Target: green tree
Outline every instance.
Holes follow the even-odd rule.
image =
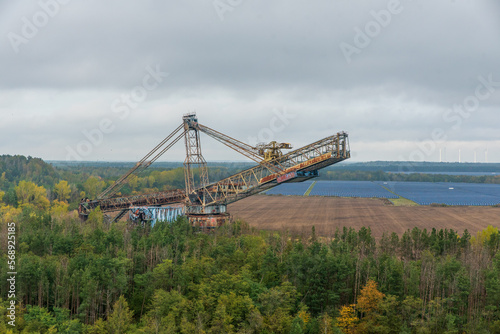
[[[83,185],[86,194],[89,198],[94,199],[98,196],[97,195],[101,193],[105,186],[105,182],[94,176],[92,176],[87,179]]]
[[[402,324],[402,317],[400,311],[400,304],[395,296],[387,295],[380,304],[380,313],[377,317],[377,324],[378,322],[377,331],[380,333],[385,333],[398,334],[401,332]]]
[[[319,333],[326,334],[333,334],[333,327],[332,318],[326,313],[325,313],[321,315],[318,320],[319,324]]]
[[[489,309],[496,313],[498,319],[500,320],[500,252],[498,252],[494,258],[493,257],[492,266],[486,273],[486,289],[489,307]]]
[[[212,323],[212,326],[209,333],[234,333],[234,326],[232,323],[233,319],[226,311],[226,306],[222,302],[217,305]]]
[[[424,306],[422,299],[411,296],[407,296],[402,302],[400,308],[400,312],[402,317],[403,325],[407,327],[407,328],[411,328],[416,323],[418,318],[421,317],[422,310],[423,304]]]
[[[166,259],[162,263],[157,265],[153,270],[153,286],[157,289],[163,289],[167,291],[170,291],[172,287],[173,271],[173,265],[172,260]]]
[[[303,334],[304,332],[305,325],[303,321],[300,317],[295,317],[292,322],[290,333],[291,334]]]
[[[24,319],[26,323],[26,331],[29,333],[34,333],[41,332],[43,333],[51,331],[54,333],[56,332],[56,319],[44,308],[36,306],[28,305],[26,307],[26,312],[24,316]]]
[[[110,333],[108,331],[106,322],[101,318],[99,318],[93,325],[89,326],[88,327],[86,333],[89,334],[106,334]]]
[[[128,304],[124,296],[122,294],[113,306],[113,311],[108,320],[108,329],[111,334],[123,334],[128,333],[128,331],[131,326],[133,318],[133,312],[129,308]]]

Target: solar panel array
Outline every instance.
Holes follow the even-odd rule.
[[[313,182],[314,181],[303,181],[305,182],[295,183],[284,183],[280,185],[265,192],[266,194],[273,195],[296,195],[303,196]]]
[[[327,196],[350,197],[375,198],[398,198],[398,196],[392,193],[375,183],[366,181],[317,181],[310,194],[312,196]]]
[[[438,182],[434,183],[428,182],[387,182],[386,187],[403,197],[411,200],[421,205],[440,204],[466,206],[484,206],[500,204],[500,185],[494,184],[480,184],[458,183],[450,183]]]
[[[500,204],[500,184],[449,183],[439,182],[434,183],[430,182],[389,182],[377,181],[373,182],[367,181],[317,181],[309,195],[312,196],[328,196],[349,197],[372,198],[398,198],[398,195],[413,201],[421,205],[442,204],[456,206],[487,206]],[[272,195],[296,195],[300,196],[304,195],[312,183],[312,180],[300,183],[285,183],[269,190],[265,193]]]

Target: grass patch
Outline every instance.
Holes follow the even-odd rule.
[[[398,196],[398,198],[394,199],[389,199],[390,202],[395,206],[419,206],[419,204],[415,202],[408,199],[402,197],[398,194],[392,191],[386,187],[382,186],[382,187],[391,193]]]
[[[316,183],[316,181],[314,181],[306,191],[304,194],[304,196],[309,196]]]
[[[419,206],[419,204],[415,202],[405,198],[401,197],[394,199],[389,199],[389,201],[393,203],[394,206]]]

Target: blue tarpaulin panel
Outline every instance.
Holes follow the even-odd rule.
[[[176,207],[172,207],[131,207],[129,213],[129,217],[131,221],[151,221],[151,225],[154,226],[158,222],[171,222],[175,220],[179,216],[184,214],[184,207],[174,206]]]

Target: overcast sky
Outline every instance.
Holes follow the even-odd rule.
[[[463,162],[500,162],[500,5],[498,1],[455,0],[431,1],[266,0],[100,1],[41,0],[37,1],[4,1],[0,3],[0,154],[24,154],[51,160],[137,161],[181,123],[183,114],[195,111],[201,123],[250,144],[274,140],[291,143],[296,148],[341,131],[349,132],[352,161],[390,160],[449,161]],[[241,160],[245,159],[207,136],[201,136],[205,160]],[[183,143],[179,143],[161,159],[181,162],[185,156]]]

